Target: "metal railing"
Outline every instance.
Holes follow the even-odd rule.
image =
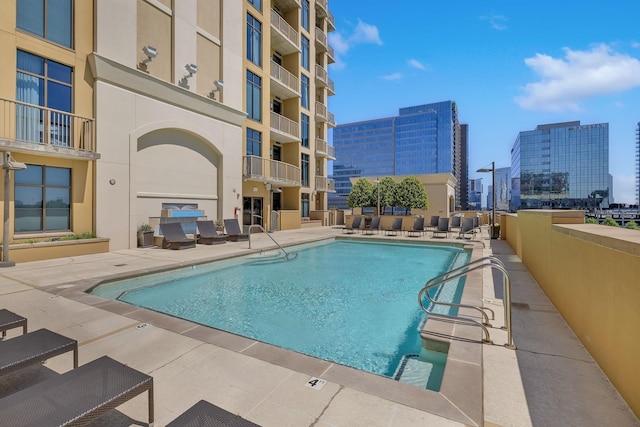
[[[271,13],[271,25],[276,29],[290,42],[297,47],[299,44],[299,35],[297,31],[282,17],[274,10],[272,8]]]
[[[315,187],[317,191],[331,192],[335,192],[335,183],[334,179],[331,179],[323,177],[316,177],[316,187]]]
[[[271,111],[270,118],[270,127],[280,132],[290,135],[294,138],[299,138],[299,127],[298,123],[286,117]]]
[[[490,311],[493,320],[496,314],[490,308],[463,304],[443,302],[434,300],[427,291],[432,288],[457,279],[467,276],[470,272],[488,267],[499,271],[503,273],[503,292],[504,320],[505,326],[503,327],[507,332],[507,342],[504,346],[511,349],[517,349],[513,343],[511,314],[511,281],[505,266],[500,260],[495,257],[490,256],[481,258],[433,278],[428,281],[418,294],[418,301],[422,310],[435,320],[453,323],[459,323],[478,326],[482,329],[485,337],[484,342],[492,343],[488,329],[491,325],[486,311]],[[454,316],[440,313],[436,313],[431,310],[437,305],[442,305],[452,307],[472,309],[480,312],[483,318],[483,322],[468,317]],[[431,302],[430,308],[424,307],[424,296]]]
[[[297,253],[290,254],[273,238],[271,234],[266,231],[260,224],[253,224],[248,227],[249,241],[249,249],[251,249],[251,232],[253,228],[257,228],[261,230],[266,236],[270,238],[273,242],[284,254],[286,260],[294,259],[297,255]],[[254,214],[251,216],[262,219],[262,216]],[[293,258],[289,257],[294,254]]]
[[[301,186],[301,173],[300,168],[284,162],[269,159],[256,156],[244,156],[243,161],[243,178],[273,183],[285,186]]]
[[[299,79],[283,67],[278,64],[272,60],[271,63],[271,67],[270,76],[277,81],[294,92],[298,94],[299,88]]]

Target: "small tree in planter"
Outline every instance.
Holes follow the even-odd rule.
[[[154,234],[154,230],[149,224],[145,223],[139,226],[137,230],[138,247],[146,247],[153,246]]]
[[[219,219],[218,219],[214,221],[214,224],[217,232],[223,232],[224,230],[224,225],[223,220]]]

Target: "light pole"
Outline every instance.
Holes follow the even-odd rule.
[[[26,165],[22,163],[17,162],[12,159],[10,152],[5,152],[2,167],[5,171],[4,174],[3,215],[4,219],[3,228],[2,255],[2,260],[0,263],[0,267],[10,267],[15,265],[15,262],[9,261],[9,217],[10,211],[9,206],[10,200],[10,170],[21,170],[26,169]]]
[[[494,238],[495,216],[495,162],[491,162],[491,168],[481,168],[475,171],[479,173],[488,172],[492,173],[492,203],[491,224],[491,234],[490,238],[492,239]]]

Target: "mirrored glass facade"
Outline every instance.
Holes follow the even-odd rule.
[[[588,209],[608,207],[610,190],[608,165],[609,161],[609,140],[608,123],[582,125],[578,121],[537,126],[535,130],[520,132],[511,150],[512,210],[525,209]]]
[[[336,194],[329,194],[329,205],[342,209],[347,208],[346,202],[351,188],[351,178],[415,175],[437,173],[451,173],[459,179],[461,154],[460,131],[456,104],[453,100],[399,109],[399,116],[362,122],[338,125],[333,132],[333,143],[336,155],[333,168]]]

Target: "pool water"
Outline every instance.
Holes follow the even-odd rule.
[[[92,292],[96,295],[119,300],[275,345],[284,348],[392,378],[406,354],[421,354],[420,326],[426,318],[417,301],[417,294],[428,279],[445,272],[469,256],[460,248],[412,244],[342,241],[338,240],[287,250],[296,253],[296,257],[288,261],[256,262],[251,256],[187,269],[102,285]],[[450,282],[442,289],[434,289],[439,298],[454,299],[459,297],[463,283]]]

